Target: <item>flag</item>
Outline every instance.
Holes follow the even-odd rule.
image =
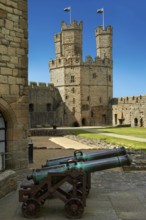
[[[98,8],[97,13],[103,13],[104,9],[102,8],[100,9],[99,10]]]
[[[65,8],[64,9],[65,12],[69,12],[71,8],[69,7]]]

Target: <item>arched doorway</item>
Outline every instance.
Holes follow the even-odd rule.
[[[0,113],[0,170],[3,170],[5,167],[5,151],[6,145],[5,147],[6,143],[6,137],[5,139],[6,133],[6,128],[5,121],[1,112]]]
[[[143,119],[141,117],[140,122],[140,127],[143,127]]]
[[[136,117],[134,120],[134,126],[137,127],[138,125],[138,119]]]
[[[86,126],[86,119],[84,118],[82,118],[82,126]]]

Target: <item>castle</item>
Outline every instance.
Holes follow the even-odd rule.
[[[42,126],[47,127],[57,123],[58,126],[105,125],[122,125],[141,126],[146,127],[146,96],[133,97],[113,98],[113,75],[112,52],[112,26],[107,26],[104,31],[100,26],[95,32],[97,54],[94,61],[89,55],[83,62],[82,55],[82,36],[83,22],[72,21],[70,25],[66,25],[66,23],[62,22],[60,34],[54,35],[56,58],[50,61],[49,64],[51,79],[51,84],[40,83],[32,82],[28,87],[28,15],[27,0],[2,0],[0,8],[0,24],[1,28],[0,37],[0,171],[4,169],[19,169],[27,167],[28,161],[28,131],[29,127],[35,127]]]
[[[102,27],[100,27],[95,31],[96,41],[96,49],[97,53],[94,61],[89,55],[84,62],[82,58],[82,34],[83,24],[81,21],[79,24],[75,21],[72,21],[68,27],[64,21],[61,26],[62,31],[54,36],[56,59],[49,62],[50,73],[51,77],[51,81],[56,89],[58,89],[61,99],[60,105],[57,104],[58,109],[53,108],[57,113],[55,113],[55,117],[56,121],[53,123],[57,123],[60,126],[75,126],[98,125],[104,125],[112,123],[111,107],[111,102],[113,95],[113,76],[112,69],[113,71],[112,62],[112,27],[108,26],[104,31]],[[32,82],[29,87],[30,94],[31,98],[33,96],[31,95],[36,87],[32,88]],[[51,107],[55,104],[48,101],[45,106],[50,103]],[[35,99],[29,99],[33,104]],[[41,85],[40,83],[40,93],[42,90]],[[50,124],[49,118],[46,122]],[[55,96],[53,91],[51,96]],[[38,111],[41,111],[40,107]],[[50,93],[47,95],[51,95]],[[47,112],[47,106],[46,109]]]
[[[95,31],[96,45],[96,51],[97,51],[95,60],[93,60],[91,56],[87,56],[84,63],[82,56],[82,36],[83,22],[78,23],[76,21],[72,21],[70,25],[67,26],[65,22],[62,22],[61,27],[61,32],[55,35],[54,36],[56,59],[49,62],[50,73],[51,77],[51,84],[47,86],[45,83],[38,83],[31,82],[29,86],[30,126],[32,127],[43,126],[45,127],[49,125],[56,124],[59,126],[63,126],[110,125],[125,125],[146,127],[146,96],[132,97],[113,98],[113,83],[112,38],[112,26],[107,26],[104,31],[102,27],[100,27]]]

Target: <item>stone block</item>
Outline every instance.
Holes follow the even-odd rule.
[[[1,30],[2,33],[5,37],[6,39],[9,35],[10,31],[4,27],[2,27],[2,32]]]
[[[14,64],[18,64],[18,57],[11,57],[11,58],[10,62]]]
[[[1,173],[0,174],[0,198],[4,197],[4,196],[12,191],[17,189],[16,173],[14,171],[10,170],[7,170]]]
[[[26,0],[20,0],[22,1],[18,1],[18,9],[21,11],[27,12],[27,5],[25,1]]]
[[[2,39],[2,45],[9,46],[9,41],[5,39]]]
[[[0,94],[9,94],[9,85],[7,84],[4,84],[0,85]]]
[[[12,94],[15,95],[13,94],[18,95],[19,93],[19,86],[17,85],[10,85],[10,94]]]
[[[7,0],[7,6],[10,6],[12,8],[17,8],[18,6],[17,5],[18,3],[11,0]]]
[[[26,54],[25,49],[17,48],[16,50],[16,54],[21,55],[25,55]]]
[[[6,6],[5,5],[0,3],[0,16],[2,16],[3,16],[3,12],[4,14],[6,10]],[[1,14],[2,14],[2,15],[1,15]]]
[[[9,76],[8,79],[8,84],[16,84],[16,77]]]
[[[10,30],[13,30],[13,22],[9,20],[6,20],[5,23],[5,27]]]
[[[4,67],[1,67],[1,74],[4,75],[9,76],[7,75],[12,75],[12,69]]]
[[[7,63],[10,59],[10,57],[6,55],[2,55],[1,59],[2,57],[2,61],[5,61],[3,62],[7,61]]]
[[[0,75],[0,83],[8,83],[8,77],[6,76]]]
[[[1,17],[0,20],[0,27],[4,27],[4,21]]]
[[[0,45],[0,54],[4,54],[2,55],[7,54],[8,50],[6,46],[2,45]]]
[[[11,56],[15,56],[16,54],[16,49],[12,47],[9,47],[8,50],[8,55]]]

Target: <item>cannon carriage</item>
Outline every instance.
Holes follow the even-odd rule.
[[[19,201],[22,202],[22,212],[25,217],[32,218],[36,217],[40,214],[41,207],[47,199],[54,197],[58,198],[64,202],[64,209],[66,217],[73,218],[80,218],[83,214],[86,203],[87,191],[90,187],[91,183],[90,178],[92,172],[96,172],[98,171],[131,164],[130,158],[126,154],[124,155],[104,158],[82,161],[78,161],[72,158],[67,158],[67,161],[61,161],[61,163],[40,169],[36,169],[31,172],[33,173],[26,178],[30,181],[26,184],[21,184],[19,192]],[[71,190],[67,190],[62,187],[66,183],[71,186]]]

